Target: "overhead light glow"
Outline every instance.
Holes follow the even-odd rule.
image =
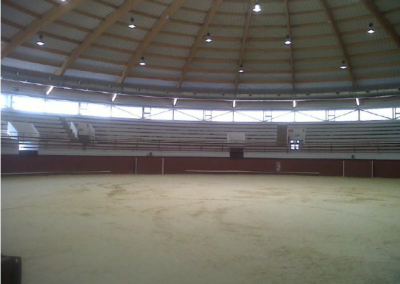
[[[370,23],[369,26],[369,28],[367,32],[370,34],[371,34],[375,33],[375,31],[373,27],[373,23]]]
[[[175,98],[173,102],[173,106],[177,106],[176,105],[178,101],[178,98]]]
[[[136,25],[134,23],[134,18],[131,18],[130,23],[128,27],[131,29],[135,29],[136,27]]]
[[[295,100],[293,100],[293,108],[296,108],[297,104],[297,101]]]
[[[284,45],[291,45],[292,43],[292,42],[289,35],[287,35],[286,39],[284,43],[286,44]]]
[[[141,60],[139,64],[142,66],[145,66],[146,65],[145,58],[143,57],[141,57]]]
[[[255,7],[254,5],[253,12],[257,13],[261,12],[261,9],[262,11],[260,4],[259,6],[259,2],[260,1],[256,0]]]
[[[211,34],[209,33],[208,32],[205,40],[206,43],[211,43],[212,41]]]
[[[236,106],[236,100],[234,100],[232,106],[234,109]]]
[[[114,102],[116,99],[118,95],[119,94],[115,93],[112,98],[112,102]]]
[[[347,69],[346,62],[344,61],[342,61],[342,65],[339,67],[343,70],[346,70]]]
[[[43,38],[43,35],[39,35],[39,40],[37,41],[37,45],[41,46],[45,45]]]
[[[241,64],[239,69],[238,72],[240,73],[244,73],[243,65]]]
[[[359,106],[360,106],[360,102],[359,98],[356,98],[356,105]]]
[[[53,91],[54,87],[55,86],[51,86],[47,89],[46,94],[47,95],[48,95]]]

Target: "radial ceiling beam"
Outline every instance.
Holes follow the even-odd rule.
[[[52,23],[58,19],[64,14],[70,11],[75,8],[86,0],[71,0],[71,1],[55,6],[48,11],[40,18],[35,20],[31,23],[23,30],[22,30],[13,37],[9,43],[3,45],[1,55],[2,59],[6,57],[10,54],[19,46],[36,34],[42,29],[48,25]]]
[[[291,74],[292,88],[295,89],[295,73],[294,60],[293,41],[291,27],[290,11],[289,8],[288,0],[284,0],[285,4],[285,9],[287,21],[287,28],[289,37],[292,42],[293,43],[289,46],[290,48],[290,56]]]
[[[90,45],[94,43],[96,39],[100,37],[103,33],[107,31],[108,28],[116,23],[120,19],[125,15],[132,9],[133,9],[143,0],[127,0],[114,11],[107,16],[105,20],[94,29],[77,48],[75,48],[71,55],[64,61],[61,67],[56,70],[55,74],[60,75],[64,74],[66,70],[70,68],[75,62],[85,51]]]
[[[378,7],[373,1],[369,0],[361,0],[364,5],[369,11],[379,22],[382,27],[392,39],[393,41],[396,45],[399,50],[400,48],[400,37],[396,30],[395,29],[392,24],[390,24],[388,20],[384,17],[383,13],[380,11]]]
[[[255,4],[255,0],[250,0],[248,10],[246,16],[245,28],[244,29],[242,41],[241,48],[239,56],[239,66],[243,64],[245,52],[245,49],[248,38],[249,30],[251,22],[252,15],[252,11]],[[237,72],[235,82],[235,91],[239,90],[238,89],[239,84],[240,80],[240,73]]]
[[[353,69],[342,38],[336,22],[331,12],[331,8],[327,4],[326,0],[319,0],[319,1],[326,16],[329,22],[331,23],[334,33],[336,39],[339,44],[341,53],[343,58],[346,62],[347,70],[348,70],[350,79],[354,88],[355,87],[357,86],[355,77],[353,71]]]
[[[128,64],[124,69],[122,75],[118,78],[118,83],[123,83],[128,76],[131,71],[138,62],[142,56],[144,52],[156,36],[161,30],[165,25],[170,18],[185,4],[186,0],[174,0],[170,6],[166,8],[157,22],[153,26],[150,31],[145,37],[142,42],[137,48],[135,52],[132,55]]]
[[[213,19],[217,11],[223,0],[214,0],[211,5],[211,7],[208,12],[206,16],[202,26],[198,33],[197,37],[190,51],[187,59],[182,69],[181,77],[179,81],[179,88],[181,88],[184,80],[185,80],[186,75],[192,62],[201,43],[203,42],[203,38],[207,31],[209,26]]]

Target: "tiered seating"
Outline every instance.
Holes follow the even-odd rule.
[[[331,152],[400,152],[400,121],[375,121],[373,122],[341,123],[334,122],[328,123],[314,123],[297,125],[307,129],[306,142],[303,149],[315,152],[322,152],[326,151]]]
[[[287,146],[277,146],[277,132],[278,124],[266,123],[227,123],[205,122],[184,122],[168,121],[134,120],[77,116],[70,117],[39,114],[31,114],[9,111],[2,111],[2,134],[3,138],[7,121],[13,121],[33,123],[40,133],[41,137],[40,146],[45,148],[82,150],[83,145],[77,141],[71,141],[63,125],[63,121],[71,121],[91,124],[95,130],[96,136],[94,143],[84,146],[88,149],[111,150],[175,151],[229,151],[229,146],[226,142],[228,132],[244,132],[246,136],[246,143],[245,150],[249,152],[282,152],[288,150]],[[400,120],[393,121],[338,123],[339,122],[319,123],[299,123],[294,126],[307,129],[306,141],[301,148],[305,151],[318,152],[400,152]]]
[[[384,141],[384,142],[400,140],[400,121],[378,121],[374,122],[343,123],[331,123],[327,124],[323,123],[302,125],[307,128],[307,142],[311,143],[330,142],[334,143],[345,142],[373,142]]]
[[[9,111],[5,111],[3,110],[1,114],[2,120],[2,133],[3,135],[3,130],[7,130],[7,121],[21,122],[32,123],[40,133],[41,138],[52,138],[69,139],[66,131],[63,127],[62,123],[59,117],[50,115],[40,114],[25,113]]]
[[[185,122],[128,120],[93,118],[77,117],[68,117],[66,121],[82,122],[91,123],[96,132],[96,140],[109,141],[133,141],[137,139],[144,140],[170,141],[199,142],[214,142],[221,143],[226,142],[227,136],[226,132],[241,132],[246,133],[246,142],[276,143],[277,126],[270,124],[239,124],[225,123]]]
[[[1,134],[2,136],[7,135],[7,121],[6,121],[2,119],[1,122]]]

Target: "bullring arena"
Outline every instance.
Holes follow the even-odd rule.
[[[134,176],[124,175],[106,176],[73,176],[8,178],[3,181],[3,239],[3,249],[9,254],[22,256],[24,263],[24,277],[35,283],[74,283],[78,278],[81,283],[129,283],[133,280],[138,283],[396,283],[400,278],[399,272],[400,252],[399,216],[400,196],[397,180],[316,177],[243,175],[226,176],[202,175],[157,176],[141,175]]]
[[[400,283],[400,2],[393,0],[207,0],[203,1],[187,0],[2,0],[1,147],[1,195],[2,283],[17,284],[122,283],[209,284],[322,283]]]

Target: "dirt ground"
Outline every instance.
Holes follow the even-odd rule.
[[[323,283],[400,283],[400,180],[283,176],[210,175],[154,176],[114,175],[23,177],[2,179],[2,254],[23,256],[23,283],[57,284],[72,283],[97,284],[101,283],[138,284],[184,284]]]

